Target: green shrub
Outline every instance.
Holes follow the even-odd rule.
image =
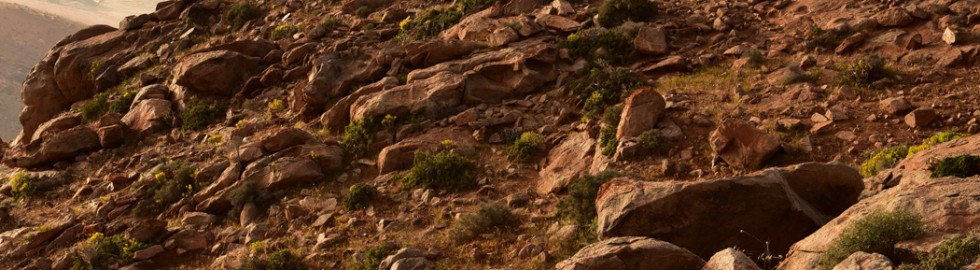
[[[254,253],[249,256],[244,257],[239,269],[242,270],[296,270],[307,269],[307,267],[301,258],[292,251],[286,248],[280,249],[270,253],[265,253],[264,247],[251,251]]]
[[[967,237],[959,236],[943,241],[932,253],[919,256],[920,263],[916,264],[903,264],[897,269],[904,270],[958,270],[965,266],[974,262],[980,255],[980,240],[973,236]]]
[[[659,131],[657,130],[649,130],[640,134],[637,138],[637,143],[641,149],[655,153],[665,153],[669,148],[668,143],[664,142]]]
[[[254,202],[258,197],[258,191],[255,182],[251,181],[244,181],[239,185],[231,189],[225,194],[225,198],[236,207],[240,207],[244,205],[249,202]]]
[[[344,26],[344,22],[339,19],[331,17],[324,20],[321,24],[321,25],[328,34],[332,32],[338,28]]]
[[[363,209],[369,207],[372,203],[378,192],[376,188],[372,186],[365,184],[360,183],[353,185],[349,188],[349,192],[347,196],[344,200],[344,206],[349,210],[354,210]]]
[[[596,213],[595,202],[601,185],[614,178],[624,176],[620,173],[615,171],[603,171],[594,175],[588,175],[577,178],[572,181],[568,187],[567,195],[559,202],[558,209],[558,213],[561,218],[572,222],[581,228],[587,228],[593,223],[597,215]]]
[[[94,233],[85,243],[94,248],[95,253],[88,264],[83,260],[75,260],[71,269],[107,269],[115,263],[126,264],[132,261],[134,252],[147,248],[148,244],[135,241],[119,235],[106,236],[101,233]]]
[[[620,102],[627,97],[636,88],[642,84],[641,79],[626,68],[619,68],[597,67],[591,69],[588,74],[570,82],[569,87],[573,94],[584,100],[583,109],[588,116],[597,115],[605,111],[607,107]],[[613,124],[618,125],[618,121]]]
[[[261,10],[255,2],[251,0],[247,0],[234,5],[231,8],[226,15],[226,20],[230,28],[236,30],[242,27],[248,22],[261,16]]]
[[[923,140],[922,144],[910,147],[908,153],[909,158],[916,153],[929,148],[936,145],[957,139],[970,136],[970,134],[966,133],[961,133],[949,131],[950,132],[942,132],[935,135],[925,140]]]
[[[619,143],[617,137],[618,129],[618,125],[620,121],[622,111],[624,107],[621,104],[616,106],[607,108],[603,115],[602,122],[603,120],[604,125],[600,130],[600,136],[599,140],[601,152],[603,155],[610,156],[614,155],[618,147]]]
[[[541,154],[541,152],[546,148],[544,136],[536,132],[523,132],[519,139],[515,140],[513,144],[507,148],[508,159],[513,162],[519,162],[524,163]]]
[[[931,175],[932,178],[938,178],[950,176],[956,176],[954,177],[964,178],[976,175],[980,175],[980,156],[964,155],[959,156],[943,158],[934,169]]]
[[[276,27],[270,34],[270,39],[275,40],[279,40],[287,38],[291,38],[301,30],[297,27],[289,24],[283,24]]]
[[[100,118],[108,111],[109,107],[108,99],[109,97],[109,92],[104,92],[95,95],[89,100],[83,103],[80,108],[81,116],[83,122],[86,123],[94,121]]]
[[[364,119],[353,121],[348,124],[345,128],[341,141],[347,152],[356,156],[366,155],[374,141],[376,133],[378,132],[379,127],[375,118],[373,117],[365,117]]]
[[[898,242],[911,239],[923,233],[923,224],[919,216],[904,211],[899,210],[891,212],[875,212],[861,219],[857,220],[834,241],[823,255],[821,263],[823,269],[830,269],[854,252],[861,251],[871,253],[878,253],[891,258],[894,254],[894,245]]]
[[[28,176],[27,172],[23,171],[16,171],[9,177],[9,181],[8,183],[11,188],[11,192],[14,197],[18,199],[22,199],[32,197],[38,193],[38,187],[35,181]]]
[[[399,24],[400,28],[399,36],[404,39],[411,35],[418,40],[428,39],[457,24],[466,15],[477,11],[499,0],[463,0],[451,7],[440,9],[433,9],[426,12],[414,19],[408,17]]]
[[[370,7],[366,6],[359,6],[355,11],[355,15],[358,17],[363,18],[367,18],[373,11]]]
[[[886,67],[884,58],[873,55],[858,60],[851,63],[837,65],[836,68],[840,74],[837,83],[841,85],[847,85],[857,87],[868,87],[873,83],[879,80],[893,76],[894,72]]]
[[[516,227],[520,225],[520,221],[518,217],[513,214],[507,206],[497,203],[481,205],[477,212],[464,215],[452,225],[449,231],[449,236],[451,240],[458,243],[471,241],[482,234],[492,233],[499,230]]]
[[[347,268],[351,270],[377,270],[384,259],[398,251],[399,247],[397,245],[387,242],[382,242],[372,247],[365,251],[364,259],[350,263]]]
[[[634,45],[631,37],[621,31],[596,28],[579,31],[570,35],[565,39],[560,41],[559,45],[569,50],[573,56],[586,58],[592,61],[603,61],[609,64],[621,64],[632,58],[634,54]]]
[[[602,26],[608,28],[617,26],[627,21],[633,21],[638,22],[647,21],[653,18],[659,10],[657,4],[649,0],[606,0],[599,8],[597,19],[597,23]]]
[[[140,183],[149,186],[146,193],[143,201],[138,204],[135,211],[141,214],[147,214],[158,213],[164,210],[181,199],[190,196],[197,190],[209,183],[199,183],[194,180],[199,171],[186,162],[177,160],[168,162],[151,172],[152,177],[149,179],[141,179]]]
[[[132,90],[126,90],[121,93],[119,97],[112,101],[109,105],[108,111],[124,115],[124,114],[128,113],[138,91]]]
[[[909,147],[905,146],[897,146],[878,151],[872,154],[871,157],[864,161],[861,165],[860,171],[863,177],[871,177],[883,170],[888,169],[893,167],[907,156],[908,156]]]
[[[181,113],[182,123],[182,129],[187,130],[201,130],[206,128],[212,124],[220,122],[228,108],[228,105],[223,103],[217,103],[213,104],[197,100],[192,98],[193,99],[188,100],[183,112]]]
[[[475,161],[469,159],[461,155],[450,149],[442,149],[434,152],[422,151],[415,152],[414,161],[413,166],[402,179],[402,184],[407,187],[422,187],[440,190],[455,191],[459,191],[469,189],[475,187],[477,183],[476,178],[477,165]]]

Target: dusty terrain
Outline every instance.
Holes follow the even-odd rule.
[[[399,1],[381,0],[309,1],[276,0],[248,1],[164,1],[154,13],[126,18],[116,27],[94,26],[78,31],[53,47],[24,81],[20,139],[1,146],[4,169],[0,189],[0,267],[50,269],[616,269],[855,269],[859,264],[929,270],[948,253],[957,255],[953,268],[979,264],[980,242],[973,237],[980,228],[980,175],[980,0],[847,1],[839,0],[766,1],[526,0]],[[955,251],[957,238],[968,242]]]

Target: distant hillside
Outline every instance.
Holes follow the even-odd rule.
[[[4,37],[0,42],[0,137],[7,141],[15,137],[20,128],[18,116],[23,106],[19,97],[19,87],[33,66],[44,56],[48,49],[64,37],[81,28],[82,25],[12,4],[0,3],[0,26],[0,36]]]

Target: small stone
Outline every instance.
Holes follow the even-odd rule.
[[[137,251],[133,253],[133,259],[138,261],[141,260],[146,260],[151,258],[163,252],[164,250],[163,246],[159,245],[155,245],[150,247]]]
[[[829,121],[830,119],[826,116],[822,114],[817,113],[813,113],[815,114],[811,115],[811,121],[815,123],[820,123]]]
[[[881,108],[884,112],[889,114],[896,115],[906,114],[914,109],[913,105],[909,101],[902,97],[895,97],[893,98],[889,98],[881,101],[879,104]]]
[[[950,45],[955,44],[957,41],[957,33],[955,32],[951,29],[947,27],[944,32],[942,36],[942,40],[946,43]]]
[[[937,119],[938,115],[934,109],[930,108],[920,108],[911,112],[904,117],[905,123],[911,127],[916,128],[927,126]]]

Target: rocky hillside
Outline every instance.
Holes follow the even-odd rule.
[[[0,267],[14,269],[867,269],[955,269],[978,265],[980,208],[980,98],[980,0],[843,1],[493,0],[428,1],[171,0],[160,3],[154,13],[128,17],[117,26],[91,26],[63,39],[39,62],[20,89],[25,106],[19,137],[3,145],[0,214]]]

